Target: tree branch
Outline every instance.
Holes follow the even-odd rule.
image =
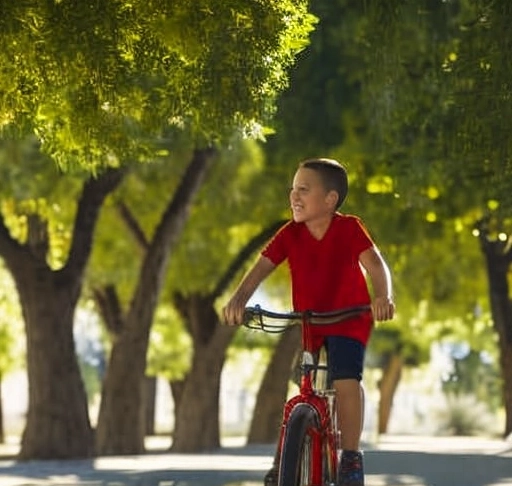
[[[117,187],[126,173],[127,169],[119,169],[109,168],[97,177],[91,177],[84,185],[81,196],[78,203],[77,213],[75,219],[71,246],[67,262],[62,271],[64,273],[76,271],[83,272],[91,251],[94,231],[101,207],[107,195]]]
[[[138,314],[138,321],[151,321],[154,310],[154,305],[148,305],[148,298],[154,304],[160,292],[168,260],[174,245],[180,236],[186,221],[191,204],[201,185],[211,162],[216,154],[216,150],[213,148],[195,149],[192,158],[184,173],[172,200],[167,207],[156,229],[147,251],[141,268],[141,272],[131,304],[130,313]]]
[[[145,235],[142,228],[135,217],[135,216],[131,210],[125,202],[123,201],[117,203],[116,207],[121,218],[134,238],[136,242],[145,253],[149,249],[149,244],[148,240]]]
[[[122,311],[117,292],[113,285],[107,285],[101,288],[94,288],[93,291],[94,299],[108,331],[114,339],[120,334],[123,328],[123,318]]]
[[[243,247],[219,280],[212,294],[214,299],[218,298],[224,292],[235,276],[247,261],[251,255],[267,241],[281,226],[287,222],[286,220],[280,220],[271,224],[256,235]]]

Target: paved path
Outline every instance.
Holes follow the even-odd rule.
[[[210,454],[171,454],[167,452],[154,452],[141,456],[99,458],[94,460],[54,461],[34,461],[18,463],[13,460],[0,458],[0,486],[252,486],[261,486],[261,479],[271,463],[273,451],[273,446],[229,446]],[[512,444],[504,441],[466,438],[390,437],[382,438],[377,446],[366,449],[367,486],[512,486]]]

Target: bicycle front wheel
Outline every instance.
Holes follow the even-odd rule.
[[[287,423],[282,445],[281,456],[279,470],[279,486],[310,486],[318,482],[318,471],[322,469],[322,459],[321,454],[314,457],[315,453],[318,449],[314,443],[315,438],[313,434],[320,429],[320,420],[317,411],[308,404],[299,404],[292,410]]]

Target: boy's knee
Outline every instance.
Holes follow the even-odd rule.
[[[331,371],[331,375],[330,377],[333,382],[337,381],[348,380],[355,380],[359,382],[363,381],[362,380],[362,372],[358,369],[335,369]]]

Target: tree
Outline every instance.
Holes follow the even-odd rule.
[[[192,218],[171,262],[168,288],[164,293],[177,310],[192,343],[192,352],[190,368],[185,375],[175,405],[175,426],[172,449],[177,452],[209,450],[220,446],[219,405],[220,377],[227,349],[237,329],[222,325],[216,309],[216,302],[241,269],[281,222],[275,223],[266,228],[261,228],[262,218],[256,223],[246,223],[247,227],[234,222],[237,214],[241,214],[241,208],[252,206],[252,201],[245,191],[254,192],[254,188],[261,187],[266,175],[261,166],[249,167],[255,161],[250,159],[239,167],[228,154],[223,154],[217,164],[193,207]],[[242,236],[256,230],[256,234],[237,250]],[[217,196],[221,181],[226,195],[222,200]],[[234,202],[241,199],[245,202],[234,211],[226,211],[230,207],[235,208]],[[261,215],[265,214],[265,204],[256,211]],[[134,235],[140,233],[133,224],[131,228]],[[233,237],[237,225],[241,236]],[[191,261],[200,263],[200,265],[191,265]]]
[[[97,452],[101,454],[140,453],[144,451],[145,424],[143,419],[144,389],[144,379],[146,368],[146,356],[150,331],[168,260],[186,221],[187,212],[198,189],[214,154],[213,150],[196,150],[182,177],[174,196],[168,204],[152,237],[147,246],[131,301],[126,312],[119,307],[114,293],[105,294],[104,305],[109,311],[103,313],[104,317],[110,316],[109,324],[112,330],[115,322],[118,330],[111,352],[103,389],[96,438]],[[120,406],[124,411],[123,415],[118,413]]]
[[[225,359],[226,350],[236,332],[236,328],[223,325],[214,305],[238,272],[246,263],[248,258],[269,239],[272,234],[283,224],[281,220],[261,230],[244,246],[233,260],[212,291],[204,295],[198,292],[186,295],[176,292],[174,299],[175,304],[183,318],[194,345],[191,369],[187,375],[176,415],[176,426],[173,436],[172,450],[176,452],[188,452],[212,449],[220,446],[219,413],[219,397],[221,372]]]
[[[491,306],[494,328],[498,336],[500,355],[500,364],[503,380],[503,397],[506,413],[505,419],[504,436],[506,437],[512,433],[512,303],[510,299],[509,282],[509,276],[512,259],[512,238],[498,227],[495,235],[496,227],[493,227],[491,218],[484,218],[477,223],[479,241],[484,258],[488,276],[490,306]]]
[[[16,280],[27,328],[30,390],[29,411],[20,458],[88,456],[94,453],[84,394],[73,349],[72,318],[81,289],[82,278],[99,209],[104,199],[119,183],[125,171],[116,167],[162,155],[162,138],[173,130],[185,132],[196,146],[188,176],[195,181],[163,218],[164,224],[156,232],[155,249],[161,253],[146,256],[139,283],[155,292],[135,291],[132,312],[141,312],[140,329],[135,324],[117,340],[127,345],[124,352],[119,345],[112,353],[105,401],[102,407],[99,442],[103,451],[112,452],[118,448],[123,427],[132,432],[126,450],[141,450],[140,418],[134,407],[128,415],[135,416],[135,422],[124,422],[115,411],[116,386],[124,390],[130,382],[123,383],[127,352],[135,349],[134,397],[140,400],[138,375],[144,371],[147,335],[170,250],[165,245],[179,236],[179,229],[202,172],[193,173],[211,155],[213,142],[225,141],[236,132],[257,137],[271,114],[275,95],[287,83],[286,69],[306,42],[312,23],[304,2],[265,2],[235,1],[213,6],[206,0],[198,6],[197,2],[120,2],[108,5],[61,2],[30,6],[23,4],[6,6],[0,23],[3,65],[0,116],[4,137],[35,131],[45,151],[64,168],[84,167],[98,176],[85,183],[78,209],[69,254],[62,267],[55,271],[45,261],[51,246],[45,226],[36,210],[29,219],[27,242],[13,237],[5,223],[0,226],[0,253]],[[55,370],[68,370],[63,395],[48,386]],[[53,299],[53,315],[43,314],[44,306]],[[118,419],[108,434],[104,432],[111,417]],[[49,412],[51,402],[65,417]],[[137,316],[128,312],[128,319],[135,323]],[[68,397],[65,407],[56,403]],[[58,415],[58,426],[52,423]]]
[[[261,231],[265,220],[275,217],[275,192],[253,143],[247,141],[240,145],[234,143],[230,150],[221,151],[197,197],[190,206],[190,220],[174,250],[162,299],[164,305],[174,305],[192,343],[191,366],[179,387],[180,392],[175,403],[176,418],[173,439],[173,450],[199,451],[218,447],[220,442],[218,415],[213,411],[217,410],[220,379],[225,352],[236,330],[221,325],[216,308],[217,299],[257,247],[263,243],[275,225],[254,242],[246,243],[245,239]],[[118,275],[125,283],[127,276],[137,282],[139,278],[126,271],[135,261],[132,256],[139,252],[145,260],[151,245],[163,223],[164,216],[156,217],[167,212],[171,202],[164,203],[170,188],[177,184],[166,165],[153,163],[132,174],[118,193],[117,207],[137,247],[126,248],[126,238],[119,238],[110,217],[103,222],[102,243],[110,249],[116,248],[115,257],[106,262],[100,251],[94,256],[90,274],[92,286]],[[121,335],[133,332],[126,329],[128,312],[134,301],[133,290],[118,284],[117,292],[102,283],[104,290],[96,288],[96,295],[105,320],[110,322],[109,328],[114,336],[113,351],[117,346]],[[140,401],[129,394],[124,402],[124,408],[130,407],[140,411]],[[251,196],[262,187],[267,196],[256,208]],[[255,221],[239,222],[249,209]],[[141,286],[141,291],[153,293],[147,282]],[[179,185],[174,191],[192,187],[190,183]],[[133,430],[133,418],[123,426]],[[166,375],[174,376],[170,361]],[[251,245],[238,256],[239,247]],[[137,436],[139,445],[144,438],[139,430]],[[145,236],[151,231],[155,232],[151,240]],[[136,320],[139,329],[142,324],[140,317]],[[119,409],[119,397],[113,410]],[[131,390],[137,385],[132,383],[127,388]],[[123,431],[123,437],[132,432]],[[133,362],[133,350],[129,358]],[[169,182],[164,178],[169,173]],[[115,434],[110,428],[110,437]],[[218,196],[222,187],[222,197]]]
[[[51,243],[48,222],[36,211],[28,211],[20,222],[25,236],[18,239],[11,233],[19,228],[9,228],[3,215],[0,219],[0,253],[16,285],[26,329],[29,390],[29,408],[21,445],[20,458],[83,457],[91,455],[93,451],[93,438],[87,410],[87,401],[75,353],[72,330],[74,311],[80,295],[85,266],[91,249],[94,228],[103,200],[121,181],[124,172],[119,170],[108,170],[98,177],[87,180],[84,184],[77,205],[73,231],[70,241],[69,253],[62,266],[55,268],[48,260],[48,251]]]
[[[509,129],[511,105],[509,93],[510,65],[507,50],[502,48],[512,43],[512,38],[507,27],[511,14],[509,2],[468,1],[455,2],[389,2],[385,5],[370,1],[367,16],[361,23],[364,42],[358,48],[365,63],[358,76],[362,83],[367,116],[378,122],[372,125],[372,135],[381,161],[387,165],[395,190],[410,204],[417,205],[422,192],[438,192],[428,218],[433,222],[451,219],[455,224],[481,227],[481,247],[485,258],[490,290],[490,306],[498,337],[504,381],[505,436],[512,431],[512,408],[509,371],[510,346],[506,329],[510,327],[510,316],[502,311],[508,298],[503,272],[507,237],[499,244],[487,244],[488,232],[481,224],[494,209],[499,208],[500,218],[505,225],[512,209],[510,183],[511,162],[509,137],[504,135]]]

